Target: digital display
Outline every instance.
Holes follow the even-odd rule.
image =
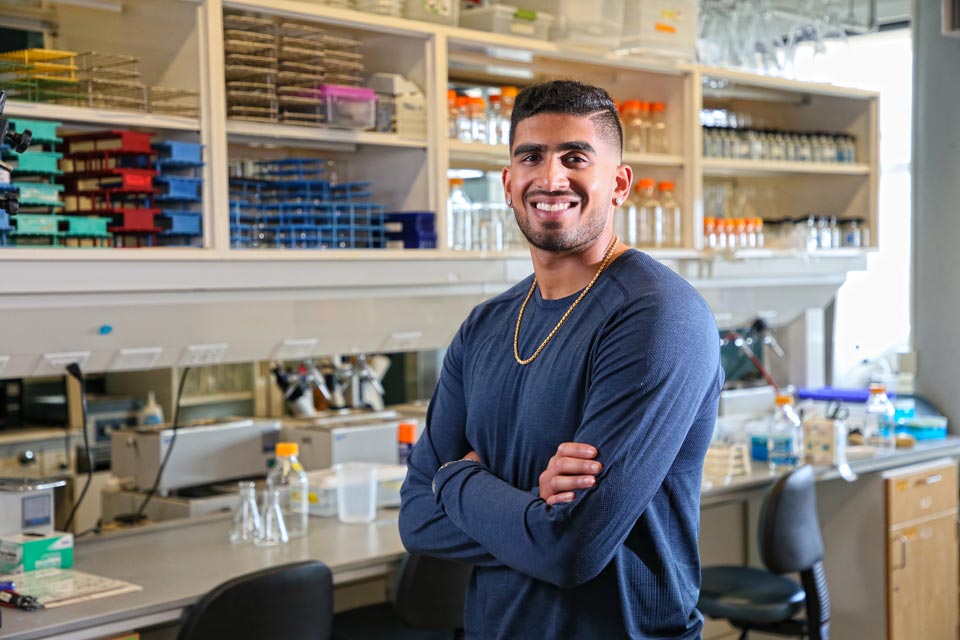
[[[52,525],[52,496],[48,494],[41,495],[30,496],[22,498],[22,529],[28,529]]]

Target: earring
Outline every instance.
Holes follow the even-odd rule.
[[[620,197],[616,197],[618,198],[615,198],[615,204],[616,206],[620,206],[622,204],[622,200]]]
[[[508,207],[512,207],[512,200],[511,198],[507,198],[506,200],[506,204]]]

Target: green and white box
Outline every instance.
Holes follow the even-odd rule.
[[[0,574],[21,573],[37,569],[56,568],[72,568],[74,560],[74,541],[73,534],[59,532],[41,533],[27,532],[29,533],[13,534],[0,537]]]

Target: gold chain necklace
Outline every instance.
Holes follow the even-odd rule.
[[[599,268],[593,278],[567,310],[556,325],[531,356],[526,359],[522,359],[519,354],[518,346],[519,332],[525,309],[535,290],[537,283],[536,277],[521,307],[516,324],[513,347],[515,359],[520,365],[526,365],[534,361],[569,317],[572,312],[590,290],[610,262],[614,249],[619,239],[615,235],[606,252]]]

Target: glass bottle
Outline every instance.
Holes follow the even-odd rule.
[[[499,144],[509,145],[510,123],[514,104],[518,89],[512,86],[503,86],[500,93],[501,111],[501,118],[499,138]]]
[[[870,383],[870,394],[865,407],[865,414],[863,434],[865,444],[884,449],[893,449],[895,445],[895,425],[894,421],[895,409],[893,405],[886,394],[886,385],[881,383]]]
[[[286,543],[290,540],[286,526],[281,505],[280,491],[275,489],[269,489],[264,492],[264,505],[261,517],[262,523],[261,534],[254,541],[256,546],[264,547],[275,546]]]
[[[653,179],[643,178],[638,181],[637,226],[638,246],[662,246],[663,236],[663,214],[660,203],[656,198],[654,194],[655,183]]]
[[[843,245],[847,247],[854,247],[858,248],[862,246],[862,241],[860,225],[858,219],[852,219],[846,223],[845,227],[844,240]]]
[[[466,96],[460,96],[456,98],[457,116],[457,138],[464,142],[472,142],[472,128],[470,108],[470,98]]]
[[[457,97],[456,91],[450,88],[447,92],[448,128],[448,137],[455,140],[458,136],[458,120]]]
[[[645,125],[641,111],[641,103],[637,100],[628,100],[623,103],[621,115],[624,131],[624,150],[628,152],[635,152],[639,153],[646,152]]]
[[[462,178],[450,178],[449,183],[450,191],[447,204],[447,247],[456,250],[472,250],[472,226],[473,206],[463,189],[464,182]]]
[[[674,196],[675,184],[671,181],[662,181],[658,184],[663,220],[664,246],[675,247],[681,247],[683,242],[682,235],[682,213],[680,205]]]
[[[501,100],[499,95],[493,94],[488,97],[487,124],[487,144],[496,145],[499,141],[501,121],[502,117]]]
[[[288,537],[298,537],[306,535],[309,521],[308,502],[309,489],[307,476],[297,457],[298,453],[298,443],[280,442],[276,444],[276,459],[266,478],[268,492],[276,491],[279,498]]]
[[[235,544],[242,543],[253,543],[262,533],[262,523],[257,506],[255,482],[238,482],[238,500],[234,515],[233,525],[230,531],[229,538],[230,542]]]
[[[829,227],[831,238],[831,248],[839,248],[842,246],[841,239],[841,233],[837,218],[836,216],[832,216],[829,221]]]
[[[792,404],[792,396],[785,394],[776,395],[775,402],[776,407],[769,423],[767,438],[768,454],[768,465],[771,470],[796,467],[803,458],[804,452],[802,423]]]
[[[828,249],[832,248],[832,233],[829,224],[829,219],[825,217],[821,217],[817,221],[818,248],[823,249]]]
[[[651,112],[650,125],[649,148],[651,153],[666,154],[669,150],[669,137],[667,127],[665,108],[665,102],[653,102],[650,106],[650,114]]]
[[[469,104],[470,114],[471,140],[480,144],[488,142],[488,130],[487,132],[488,121],[486,101],[481,97],[472,97]]]
[[[704,245],[708,248],[713,249],[717,249],[718,241],[716,227],[716,220],[712,217],[704,217]]]
[[[764,225],[764,220],[760,217],[756,217],[754,220],[754,227],[756,238],[756,248],[764,248],[765,244]]]

